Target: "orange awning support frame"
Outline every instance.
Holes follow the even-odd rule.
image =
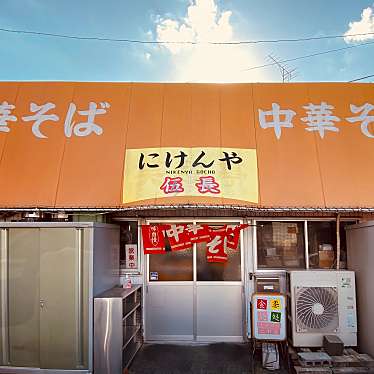
[[[93,212],[102,213],[125,212],[146,212],[152,210],[180,210],[178,209],[193,210],[199,209],[206,210],[229,210],[246,213],[275,213],[288,213],[292,214],[299,213],[320,213],[343,214],[352,214],[356,213],[365,214],[374,214],[374,208],[365,208],[359,207],[355,208],[335,207],[328,208],[320,207],[321,208],[310,207],[251,207],[232,205],[216,205],[194,204],[179,204],[177,205],[146,205],[126,207],[112,207],[108,208],[102,207],[62,207],[58,208],[50,207],[24,207],[20,208],[16,207],[4,208],[0,208],[0,212],[43,212],[47,213],[66,212]]]

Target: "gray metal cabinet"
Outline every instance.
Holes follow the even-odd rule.
[[[119,229],[113,225],[85,223],[0,223],[0,281],[1,298],[0,321],[0,372],[29,372],[31,367],[35,371],[56,373],[56,369],[86,373],[93,372],[93,332],[92,328],[93,314],[93,296],[119,283]]]
[[[122,374],[123,370],[129,366],[143,342],[142,311],[142,286],[138,285],[130,289],[116,288],[107,291],[97,296],[94,301],[94,370],[95,374]]]
[[[374,356],[374,329],[373,316],[374,304],[373,291],[374,273],[373,269],[374,263],[374,220],[346,227],[347,241],[348,269],[355,271],[356,281],[357,308],[358,316],[358,342],[359,348],[363,353],[367,353]]]

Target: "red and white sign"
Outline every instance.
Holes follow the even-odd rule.
[[[237,249],[239,244],[240,236],[240,231],[245,228],[249,227],[249,225],[247,224],[241,224],[234,227],[235,228],[229,227],[227,229],[227,244],[226,242],[227,247],[233,249]]]
[[[225,225],[218,228],[202,224],[167,224],[159,225],[143,225],[142,230],[144,253],[149,254],[165,253],[169,244],[171,251],[183,250],[192,247],[194,243],[206,242],[206,254],[207,262],[212,262],[225,263],[228,257],[226,252],[226,248],[237,249],[239,244],[241,230],[249,226],[248,224],[243,224],[232,227]]]
[[[171,250],[174,251],[182,250],[193,247],[190,238],[189,233],[186,229],[186,225],[184,224],[172,224],[170,225],[165,225],[166,228],[165,233],[170,245]]]
[[[126,261],[126,269],[137,269],[138,267],[138,262],[137,245],[135,244],[127,244],[125,245]]]
[[[225,226],[217,230],[215,229],[211,229],[211,239],[206,245],[206,256],[207,262],[214,262],[223,263],[227,261],[227,255],[225,252],[226,229],[226,224]]]
[[[145,255],[146,254],[152,254],[165,253],[165,240],[164,233],[165,225],[144,225],[141,227],[142,231],[143,245]]]
[[[186,227],[186,231],[188,232],[191,243],[197,243],[206,242],[210,241],[210,229],[208,225],[192,224],[187,224]]]

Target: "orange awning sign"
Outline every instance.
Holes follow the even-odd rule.
[[[77,106],[74,102],[70,102],[64,119],[64,136],[69,138],[73,135],[80,137],[84,137],[94,133],[99,136],[103,133],[103,129],[99,124],[95,123],[96,116],[105,114],[110,107],[109,102],[101,102],[98,104],[94,102],[89,102],[87,110],[78,110]],[[60,121],[60,117],[54,112],[56,105],[50,101],[40,105],[34,102],[30,102],[29,107],[29,114],[20,116],[23,122],[32,124],[31,130],[33,135],[38,138],[48,138],[41,130],[41,125],[46,122],[51,126],[51,122],[56,122]],[[12,114],[16,108],[16,106],[5,101],[0,104],[0,132],[11,132],[10,122],[16,122],[19,120],[16,115]],[[76,122],[76,116],[85,117],[85,121]]]
[[[100,136],[103,132],[103,128],[99,124],[95,123],[95,116],[105,114],[110,107],[109,103],[105,101],[99,103],[89,102],[87,110],[77,110],[77,106],[74,102],[70,102],[66,112],[66,116],[62,119],[64,122],[64,133],[66,137],[71,137],[72,135],[84,137],[94,133]],[[338,123],[345,120],[333,114],[334,106],[323,101],[318,104],[310,103],[302,106],[306,116],[299,119],[306,125],[305,130],[311,132],[317,131],[319,135],[322,139],[327,131],[339,132]],[[297,113],[294,110],[281,108],[279,104],[273,102],[270,110],[258,109],[258,121],[261,128],[264,129],[273,128],[276,138],[280,140],[283,128],[294,128],[293,120]],[[38,138],[47,138],[40,128],[43,123],[59,122],[60,118],[54,111],[56,105],[50,101],[40,105],[34,102],[29,102],[29,114],[22,115],[21,118],[24,123],[30,122],[33,135]],[[369,103],[365,103],[361,105],[350,104],[350,110],[353,116],[344,118],[349,123],[356,123],[360,124],[362,134],[370,138],[374,138],[374,131],[371,131],[369,126],[374,122],[374,105]],[[0,105],[0,132],[11,132],[11,122],[16,122],[19,120],[14,113],[16,106],[4,100]],[[78,116],[87,117],[86,121],[76,122],[73,117]]]
[[[333,115],[334,106],[323,101],[318,104],[309,103],[303,106],[306,116],[299,119],[306,124],[305,130],[311,132],[318,132],[319,136],[323,139],[327,131],[339,132],[340,128],[336,125],[343,120],[339,117]],[[295,110],[289,109],[282,109],[278,103],[272,103],[272,110],[266,110],[258,109],[259,124],[262,129],[273,128],[277,139],[281,139],[282,128],[294,128],[293,120],[296,114]],[[374,122],[374,104],[365,103],[364,105],[358,106],[351,104],[350,109],[355,116],[345,118],[345,120],[351,123],[359,122],[361,126],[361,130],[362,134],[370,138],[374,138],[374,130],[370,132],[369,125]],[[372,115],[368,114],[373,111]]]
[[[231,206],[262,208],[374,208],[374,84],[353,83],[225,84],[185,84],[101,82],[0,82],[0,208],[92,208],[127,208],[164,205]]]

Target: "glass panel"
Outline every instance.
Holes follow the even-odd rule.
[[[336,221],[326,221],[324,222],[308,222],[308,235],[309,257],[309,268],[336,268]],[[346,268],[346,233],[344,227],[355,222],[340,222],[340,245],[341,249],[340,262],[340,266],[342,269]]]
[[[257,221],[257,258],[258,268],[272,268],[276,269],[283,268],[305,268],[305,256],[304,233],[304,222],[283,222]]]
[[[138,246],[138,225],[137,221],[130,221],[126,222],[119,222],[120,228],[120,269],[126,269],[126,244],[133,244]],[[139,252],[137,249],[137,259],[139,264]],[[134,270],[133,268],[126,270]]]
[[[150,282],[163,281],[193,281],[193,252],[192,247],[187,249],[172,252],[168,251],[163,254],[153,254],[149,255],[149,278]]]
[[[207,262],[206,257],[206,242],[202,243],[197,243],[197,281],[241,281],[241,264],[240,243],[239,241],[238,249],[234,250],[229,248],[224,248],[228,258],[226,263],[211,263]],[[215,225],[209,224],[217,229],[224,226],[222,225]]]
[[[308,234],[309,256],[309,268],[332,268],[336,266],[336,227],[335,222],[308,222]]]

